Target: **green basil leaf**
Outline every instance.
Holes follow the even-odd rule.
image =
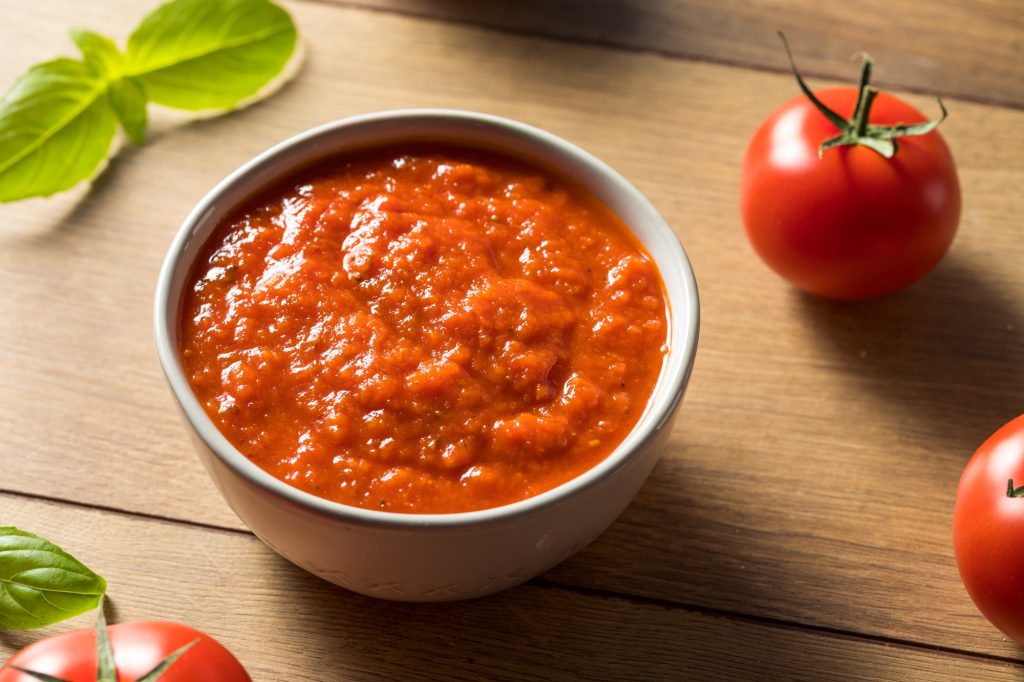
[[[100,78],[84,62],[62,58],[34,66],[15,83],[0,102],[0,203],[35,196],[47,196],[67,189],[95,174],[106,157],[116,129],[116,117],[106,94],[106,82]]]
[[[94,72],[98,76],[106,78],[118,78],[122,72],[124,59],[114,42],[108,38],[90,31],[79,29],[71,29],[70,35],[82,53],[85,62]]]
[[[140,145],[144,143],[147,120],[146,106],[147,102],[147,95],[141,84],[134,78],[125,77],[112,82],[109,86],[108,93],[111,104],[126,133],[135,145]]]
[[[172,0],[148,15],[129,38],[126,51],[125,73],[138,78],[152,101],[171,107],[195,111],[209,109],[228,109],[255,95],[282,71],[295,49],[297,39],[295,27],[287,11],[267,0]]]
[[[13,527],[0,527],[0,630],[17,630],[43,627],[96,608],[106,590],[106,581],[62,549],[47,540]]]

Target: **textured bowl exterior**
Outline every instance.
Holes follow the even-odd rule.
[[[231,509],[264,543],[295,564],[335,584],[366,595],[405,601],[439,601],[478,597],[509,588],[554,567],[593,540],[619,516],[648,477],[670,433],[695,357],[698,327],[698,300],[692,270],[677,239],[658,212],[632,185],[600,161],[557,137],[520,123],[481,114],[448,110],[400,110],[345,119],[302,133],[261,154],[215,186],[186,219],[168,253],[156,288],[155,333],[161,363],[199,457]],[[643,417],[619,447],[603,462],[584,474],[541,495],[498,508],[453,514],[402,514],[359,509],[315,497],[281,482],[245,458],[214,426],[191,391],[179,361],[177,332],[183,289],[194,259],[223,216],[254,193],[315,160],[346,151],[407,140],[427,140],[481,146],[527,158],[573,178],[614,210],[642,241],[661,271],[671,308],[668,357]]]

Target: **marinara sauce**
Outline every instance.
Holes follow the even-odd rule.
[[[272,475],[302,490],[346,504],[393,512],[442,513],[489,508],[533,496],[577,476],[606,458],[637,422],[656,383],[666,350],[667,306],[658,270],[619,218],[586,191],[548,171],[493,151],[430,144],[368,150],[327,160],[252,198],[219,226],[191,274],[182,314],[181,354],[189,381],[210,418],[241,452]]]

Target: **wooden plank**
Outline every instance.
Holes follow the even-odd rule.
[[[1024,6],[1017,0],[941,0],[937,2],[870,0],[857,3],[856,10],[843,3],[812,0],[771,0],[753,3],[742,0],[525,0],[514,2],[392,0],[321,0],[348,6],[358,6],[542,36],[555,37],[692,59],[708,60],[756,69],[788,71],[788,64],[775,31],[784,29],[794,46],[804,73],[856,82],[857,70],[850,57],[868,51],[877,61],[876,80],[888,87],[1020,107],[1024,104]]]
[[[160,260],[180,220],[211,185],[250,156],[292,133],[343,115],[404,106],[452,106],[486,111],[534,123],[590,149],[632,179],[673,223],[694,262],[704,305],[701,349],[682,417],[664,460],[625,517],[595,545],[550,575],[562,583],[974,651],[1021,660],[1024,656],[979,616],[959,585],[948,539],[956,479],[968,456],[987,434],[1017,413],[1024,397],[1024,284],[1019,275],[1024,172],[1015,131],[1024,125],[1024,112],[954,101],[944,132],[958,158],[966,200],[962,229],[950,258],[924,282],[898,297],[860,306],[829,305],[793,293],[760,264],[747,246],[738,222],[738,166],[747,138],[773,105],[794,95],[793,83],[781,75],[513,36],[398,16],[312,4],[292,5],[310,50],[302,76],[270,101],[235,115],[165,130],[143,148],[124,150],[86,197],[0,206],[0,488],[238,528],[191,453],[156,364],[150,336],[150,298]],[[10,6],[0,30],[0,81],[7,82],[31,63],[72,49],[60,26],[108,27],[120,40],[151,3],[122,1],[103,7],[69,1]]]
[[[491,598],[455,604],[405,605],[364,598],[336,588],[283,561],[250,535],[153,521],[0,495],[0,519],[47,535],[107,577],[116,620],[161,619],[186,622],[219,638],[242,660],[256,680],[353,680],[408,679],[438,680],[645,679],[939,680],[943,679],[1016,680],[1024,666],[762,624],[530,584]],[[37,633],[0,634],[0,661],[27,643],[50,633],[91,625],[91,614]]]

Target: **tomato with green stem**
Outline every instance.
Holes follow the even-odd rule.
[[[965,587],[978,608],[994,625],[1019,643],[1024,645],[1024,415],[1020,415],[998,430],[980,446],[966,466],[958,486],[953,525],[953,541],[958,567]]]
[[[1,682],[252,682],[243,666],[223,645],[201,631],[178,623],[158,621],[137,621],[107,627],[101,605],[95,630],[79,630],[47,638],[26,647],[14,655],[0,671]]]
[[[940,99],[941,118],[929,121],[913,106],[870,87],[873,61],[865,54],[859,87],[832,88],[812,93],[797,70],[790,53],[791,67],[803,94],[780,107],[757,130],[748,146],[742,170],[741,211],[747,234],[754,249],[769,266],[795,286],[810,293],[834,299],[860,299],[877,297],[899,291],[925,275],[940,261],[953,241],[959,221],[962,200],[953,156],[936,128],[948,115]]]

